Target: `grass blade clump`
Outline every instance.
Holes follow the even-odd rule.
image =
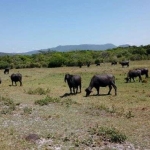
[[[26,106],[26,107],[23,108],[24,114],[31,114],[32,112],[32,108]]]
[[[49,96],[44,97],[46,98],[40,100],[36,100],[35,103],[36,104],[41,105],[39,106],[48,105],[50,103],[59,103],[60,101],[60,99],[58,98],[53,98]]]
[[[35,89],[34,90],[30,89],[29,90],[27,93],[32,95],[36,94],[40,95],[44,95],[50,92],[50,89],[49,88],[45,89],[44,89],[40,87],[39,87]]]
[[[116,143],[120,143],[124,142],[127,138],[125,134],[122,133],[114,128],[100,127],[94,127],[96,128],[91,128],[89,131],[91,135],[93,135],[100,136],[102,140],[107,141],[113,142]]]
[[[16,109],[16,106],[13,100],[8,98],[2,97],[0,97],[0,113],[2,114],[6,114],[10,113]]]

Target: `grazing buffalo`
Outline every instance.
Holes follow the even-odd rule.
[[[134,78],[139,77],[139,82],[142,81],[141,74],[141,70],[130,70],[128,73],[126,78],[125,79],[128,84],[129,80],[131,83],[131,79],[135,82]]]
[[[89,96],[92,91],[92,88],[95,87],[97,91],[97,95],[99,95],[99,91],[100,87],[104,87],[109,86],[109,88],[108,95],[109,95],[112,89],[112,86],[115,90],[115,95],[117,95],[117,88],[115,84],[115,77],[113,75],[109,74],[105,74],[103,75],[94,75],[91,80],[88,88],[85,89],[86,92],[86,96]]]
[[[111,65],[117,65],[117,63],[118,62],[115,61],[111,62]]]
[[[97,63],[96,66],[100,66],[100,63]]]
[[[5,75],[6,73],[9,74],[9,68],[5,68],[4,73]]]
[[[126,66],[129,67],[129,61],[121,61],[123,62],[119,62],[122,66],[122,67]]]
[[[146,78],[150,77],[148,75],[148,69],[146,68],[139,68],[135,70],[141,70],[141,75],[145,75],[145,79]]]
[[[66,83],[66,80],[70,89],[70,93],[72,93],[72,89],[73,89],[73,93],[76,94],[77,94],[78,90],[78,86],[80,89],[80,94],[81,92],[81,77],[78,75],[74,75],[66,74],[64,80]],[[76,92],[75,90],[76,88]]]
[[[20,82],[20,86],[22,86],[22,75],[19,73],[14,74],[14,72],[10,77],[12,82],[12,86],[14,81],[16,86],[17,85],[16,82]]]

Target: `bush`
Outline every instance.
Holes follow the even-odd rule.
[[[45,90],[45,89],[38,87],[38,88],[34,90],[30,89],[29,90],[27,93],[30,94],[37,94],[42,95],[46,94],[50,92],[50,89],[49,88]]]
[[[123,142],[127,139],[126,135],[121,133],[117,130],[114,128],[100,127],[94,127],[96,128],[92,128],[88,131],[93,135],[96,135],[101,137],[103,139],[101,140],[108,141],[117,143],[121,143]]]
[[[0,102],[1,114],[5,114],[10,113],[16,109],[16,104],[13,102],[14,101],[8,98],[0,97]]]
[[[53,98],[48,96],[45,98],[40,100],[36,100],[35,103],[36,104],[41,105],[39,106],[48,105],[50,103],[56,103],[60,102],[60,99],[56,98]]]
[[[32,108],[26,107],[23,108],[24,114],[31,114],[32,112]]]

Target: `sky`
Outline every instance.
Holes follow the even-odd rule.
[[[117,46],[124,44],[137,45],[137,46],[150,44],[150,0],[0,0],[0,52],[6,52],[10,53],[15,52],[28,52],[33,50],[37,50],[55,47],[61,45],[68,45],[91,44],[102,44],[111,43]]]

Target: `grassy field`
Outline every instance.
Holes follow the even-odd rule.
[[[4,75],[3,70],[0,70],[0,76],[2,80],[2,84],[0,86],[0,149],[7,150],[39,149],[44,150],[49,149],[53,150],[58,149],[66,150],[83,149],[119,149],[118,147],[123,145],[129,149],[150,149],[150,78],[146,79],[144,75],[142,78],[145,82],[138,82],[138,78],[135,83],[125,83],[126,73],[131,69],[139,67],[147,67],[150,71],[150,61],[135,61],[130,63],[130,68],[126,67],[122,68],[121,65],[112,66],[107,63],[100,66],[91,65],[88,69],[85,65],[81,68],[77,67],[45,68],[21,69],[12,69],[8,75]],[[87,88],[93,75],[104,73],[110,73],[116,76],[117,95],[116,97],[113,88],[110,95],[105,95],[108,91],[108,87],[100,89],[101,96],[95,96],[96,92],[95,88],[89,97],[85,97],[85,88]],[[68,85],[64,81],[64,76],[66,73],[82,75],[82,92],[75,95],[68,95],[69,91]],[[23,75],[23,86],[11,86],[10,74],[19,72]],[[125,141],[119,144],[112,141],[107,131],[112,130],[111,135],[112,134],[118,138],[126,137]],[[31,134],[35,134],[39,137],[36,139],[29,140],[27,136]],[[114,131],[119,131],[114,135]],[[109,147],[110,144],[113,147]]]

